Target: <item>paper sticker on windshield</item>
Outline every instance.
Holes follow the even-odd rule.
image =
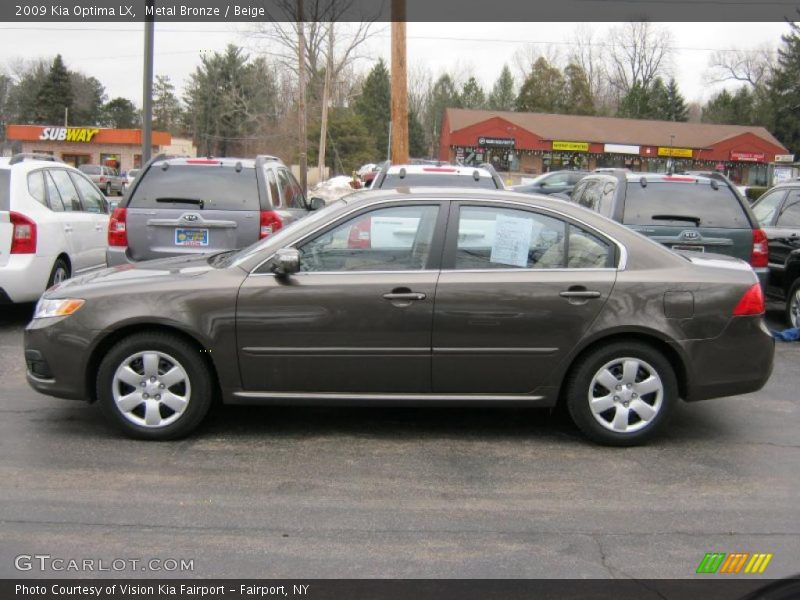
[[[527,266],[532,234],[532,219],[512,217],[498,214],[495,223],[495,235],[490,258],[490,262],[525,268]]]

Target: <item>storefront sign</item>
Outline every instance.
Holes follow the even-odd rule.
[[[640,146],[627,145],[617,144],[604,144],[604,152],[607,153],[623,154],[640,155]]]
[[[588,152],[589,148],[589,143],[583,142],[559,141],[552,141],[552,149],[562,151],[571,151]]]
[[[693,152],[691,148],[682,148],[662,147],[658,147],[658,156],[662,156],[678,158],[692,158]]]
[[[784,155],[775,155],[775,162],[778,163],[790,163],[794,162],[794,155],[792,154],[788,154]]]
[[[753,162],[763,162],[765,159],[765,154],[763,153],[739,152],[735,151],[731,151],[730,156],[732,161]]]
[[[96,128],[76,128],[54,127],[44,127],[39,137],[40,140],[62,141],[73,142],[82,142],[89,143],[100,130]]]
[[[478,138],[478,145],[481,146],[508,147],[515,147],[515,138],[505,138],[483,137]]]

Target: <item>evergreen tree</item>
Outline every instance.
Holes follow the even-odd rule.
[[[34,112],[36,123],[53,124],[63,123],[66,110],[72,107],[73,93],[69,72],[66,67],[60,54],[58,54],[53,61],[48,74],[36,96]]]
[[[153,87],[153,129],[175,133],[179,130],[179,126],[181,119],[181,105],[175,93],[175,88],[168,76],[157,75]]]
[[[483,89],[474,77],[470,77],[464,84],[460,95],[462,107],[470,109],[482,109],[485,105],[485,95]]]
[[[774,73],[770,86],[772,109],[774,116],[774,133],[781,142],[794,153],[800,152],[800,26],[796,23],[790,23],[790,32],[782,37],[782,44],[778,52],[778,65]]]
[[[666,111],[665,120],[674,121],[679,121],[684,122],[688,120],[689,111],[684,97],[680,94],[677,83],[674,78],[671,78],[666,88]]]
[[[668,89],[661,77],[657,77],[651,85],[646,95],[646,105],[642,115],[636,118],[642,118],[662,120],[670,120],[668,117],[671,111],[670,99]]]
[[[503,111],[513,111],[515,107],[515,102],[516,98],[514,90],[514,79],[508,66],[504,64],[503,68],[500,75],[494,85],[488,99],[488,107],[490,110]]]
[[[22,74],[18,76],[17,80],[10,91],[8,100],[10,117],[9,122],[24,124],[29,124],[37,122],[36,114],[37,108],[36,99],[48,76],[49,68],[47,61],[40,59],[27,67]],[[59,122],[63,122],[63,108],[62,114]]]
[[[443,116],[446,108],[461,108],[461,100],[455,85],[451,77],[447,74],[442,74],[434,84],[431,94],[426,117],[426,126],[430,134],[429,138],[432,144],[431,153],[435,153],[439,146]]]
[[[594,100],[592,96],[590,84],[585,71],[582,67],[574,63],[570,63],[564,70],[564,74],[566,81],[566,98],[564,104],[564,111],[569,114],[582,115],[591,115],[595,114]]]
[[[364,81],[361,93],[355,103],[354,108],[373,140],[373,160],[386,156],[389,143],[389,125],[391,118],[391,89],[389,73],[384,62],[381,58],[370,72]]]
[[[374,160],[374,139],[365,125],[363,117],[351,108],[333,107],[329,109],[328,124],[328,133],[326,137],[326,165],[331,168],[331,173],[350,174],[364,164]],[[309,150],[308,156],[310,164],[316,164],[319,155],[318,148],[320,137],[320,123],[315,123],[308,130]]]
[[[10,78],[3,74],[0,74],[0,140],[5,140],[5,133],[6,125],[11,122],[12,117],[11,112],[10,98],[12,87],[12,82]]]
[[[526,112],[560,113],[563,109],[566,89],[566,82],[563,75],[559,69],[553,66],[543,57],[538,57],[521,88],[516,103],[517,111]]]
[[[137,128],[141,126],[141,117],[139,112],[135,105],[129,100],[121,97],[117,97],[108,102],[103,108],[103,125],[114,128]]]
[[[755,95],[744,85],[732,95],[727,90],[723,90],[707,102],[702,111],[702,122],[722,124],[752,125],[755,111]]]
[[[415,111],[410,108],[408,115],[409,152],[411,157],[424,157],[427,151],[424,129]]]
[[[639,81],[636,81],[622,99],[617,110],[617,116],[626,118],[641,119],[646,119],[651,117],[651,96],[650,91],[643,86]]]

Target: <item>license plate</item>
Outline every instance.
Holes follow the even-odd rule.
[[[673,245],[672,248],[674,250],[688,251],[697,252],[704,252],[705,250],[704,246],[680,245]]]
[[[189,229],[179,228],[175,230],[175,245],[180,246],[208,246],[209,242],[209,233],[208,229]]]

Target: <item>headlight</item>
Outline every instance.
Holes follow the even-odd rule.
[[[33,317],[33,319],[66,316],[70,315],[79,310],[85,301],[81,299],[72,299],[68,298],[60,299],[53,299],[41,298],[37,304]]]

